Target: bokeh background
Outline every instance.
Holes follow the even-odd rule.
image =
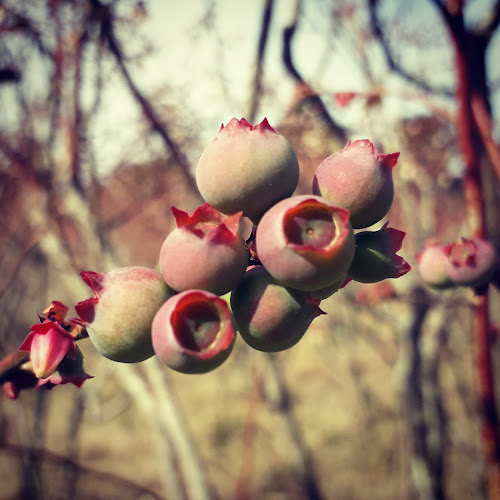
[[[482,445],[475,337],[471,322],[475,301],[469,289],[434,292],[424,286],[416,272],[415,255],[429,238],[445,244],[472,233],[463,191],[466,166],[460,143],[459,91],[464,80],[479,98],[488,128],[476,148],[489,237],[500,247],[498,159],[500,88],[500,2],[491,0],[401,2],[397,0],[262,0],[258,1],[0,0],[0,358],[16,350],[41,311],[54,299],[71,306],[91,295],[79,276],[79,270],[107,271],[126,264],[156,267],[160,245],[173,226],[172,205],[191,213],[202,201],[193,180],[194,166],[204,147],[233,116],[256,123],[265,118],[292,143],[300,159],[301,179],[297,193],[309,193],[314,169],[324,158],[340,150],[348,140],[369,138],[382,153],[402,152],[394,170],[396,198],[387,220],[407,233],[401,253],[414,269],[404,277],[374,285],[352,284],[321,304],[327,314],[315,320],[302,341],[290,350],[272,356],[254,351],[239,339],[229,360],[214,372],[201,376],[185,376],[161,367],[154,358],[135,366],[114,363],[97,355],[88,339],[80,342],[87,372],[95,376],[79,390],[69,384],[51,390],[23,391],[17,400],[0,399],[0,499],[353,499],[487,499],[486,459]],[[492,286],[489,295],[491,353],[495,367],[500,361],[495,325],[500,324],[499,291]],[[459,74],[452,33],[460,33],[468,46],[466,73]]]

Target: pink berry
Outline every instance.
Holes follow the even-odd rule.
[[[79,323],[84,325],[95,348],[104,356],[112,360],[122,362],[141,362],[154,354],[151,338],[151,323],[160,306],[175,293],[168,287],[160,273],[151,269],[140,267],[123,267],[104,274],[84,270],[80,273],[82,278],[93,291],[95,296],[76,305],[75,310],[81,319]]]
[[[481,238],[462,238],[460,241],[445,247],[445,250],[448,254],[449,265],[447,268],[447,273],[450,279],[455,285],[479,287],[487,285],[494,273],[497,263],[495,249],[491,243]]]
[[[307,292],[286,288],[275,280],[266,270],[263,266],[255,266],[247,271],[240,284],[231,294],[231,305],[236,325],[241,336],[247,344],[258,350],[268,352],[274,352],[287,349],[298,343],[309,327],[314,318],[323,313],[318,306],[320,300],[313,300]]]
[[[369,140],[357,140],[352,143],[350,142],[339,152],[325,159],[316,169],[313,181],[313,193],[321,196],[336,205],[349,211],[353,228],[357,229],[367,227],[381,220],[387,213],[391,207],[394,195],[394,189],[392,175],[392,169],[396,164],[400,153],[380,154]]]
[[[196,209],[192,216],[172,206],[177,226],[166,238],[161,248],[159,261],[162,274],[168,285],[178,292],[190,289],[202,289],[219,295],[223,295],[233,289],[238,283],[245,271],[249,258],[248,250],[244,241],[238,232],[241,212],[233,215],[224,217],[207,203]]]
[[[160,360],[172,369],[184,373],[205,373],[219,366],[227,359],[231,352],[235,341],[235,333],[230,312],[226,302],[214,294],[203,290],[188,290],[174,296],[167,300],[157,313],[152,323],[152,337],[154,349]]]
[[[437,289],[445,289],[454,286],[447,272],[449,264],[448,260],[448,256],[445,250],[445,247],[434,243],[428,243],[422,251],[416,255],[417,267],[419,273],[422,279],[430,286]]]
[[[487,285],[493,276],[498,264],[495,249],[491,243],[480,238],[462,238],[461,241],[448,245],[428,244],[416,257],[419,272],[423,280],[432,287],[439,288],[447,288],[455,286],[462,286],[481,287]]]
[[[252,126],[247,120],[233,118],[226,127],[222,126],[216,137],[204,150],[196,167],[196,182],[203,199],[222,213],[230,214],[242,211],[245,216],[257,222],[263,213],[278,201],[291,195],[297,187],[299,176],[299,166],[297,156],[287,139],[273,129],[265,118],[260,124]]]
[[[262,218],[257,227],[256,236],[256,247],[259,260],[273,278],[288,287],[310,291],[329,288],[343,280],[354,256],[354,234],[349,219],[349,214],[345,209],[339,208],[323,198],[312,195],[302,195],[283,200],[274,205]]]

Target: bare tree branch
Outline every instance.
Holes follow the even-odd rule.
[[[300,15],[301,5],[301,0],[296,0],[294,15],[291,21],[283,30],[283,44],[282,59],[287,70],[294,79],[300,84],[304,86],[307,90],[304,94],[304,100],[308,100],[312,107],[317,110],[321,118],[327,125],[331,132],[343,140],[346,141],[346,134],[344,128],[337,124],[330,115],[324,104],[318,94],[312,88],[310,84],[306,82],[296,67],[293,60],[292,49],[292,44],[296,31]]]
[[[445,87],[438,87],[430,85],[428,82],[409,72],[398,62],[392,51],[385,34],[386,30],[383,29],[377,11],[377,6],[380,0],[368,0],[368,9],[371,31],[375,37],[380,43],[384,53],[386,61],[390,69],[398,74],[424,92],[442,96],[453,97],[455,93],[454,89]]]
[[[250,104],[249,119],[250,123],[254,123],[259,103],[262,90],[263,64],[265,51],[268,38],[269,27],[271,22],[274,0],[266,0],[262,20],[261,31],[259,39],[255,72],[253,83],[251,102]]]
[[[171,136],[166,127],[161,121],[150,102],[141,92],[133,80],[125,64],[123,56],[117,39],[114,32],[113,19],[111,10],[108,10],[107,16],[103,18],[101,24],[101,36],[105,40],[110,51],[114,57],[131,93],[139,104],[144,114],[151,124],[152,128],[158,133],[175,160],[182,168],[192,188],[197,192],[197,188],[189,172],[189,163],[184,154]],[[92,3],[99,4],[99,0],[91,0]]]

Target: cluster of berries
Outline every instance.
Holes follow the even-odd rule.
[[[323,313],[319,307],[321,301],[336,292],[350,280],[371,283],[401,276],[411,268],[398,253],[405,233],[384,225],[377,231],[354,232],[379,222],[390,209],[394,194],[392,171],[400,153],[380,154],[369,140],[357,140],[324,160],[316,169],[311,194],[292,196],[299,181],[299,164],[296,154],[287,139],[273,129],[265,118],[258,126],[233,118],[204,150],[196,167],[196,184],[205,202],[192,215],[172,207],[177,227],[164,239],[159,258],[160,272],[142,267],[125,267],[106,273],[84,271],[80,274],[95,296],[74,306],[79,317],[69,322],[86,330],[95,347],[103,355],[118,362],[140,362],[155,354],[172,369],[186,373],[204,373],[220,365],[231,353],[237,333],[254,349],[273,352],[290,348],[302,338],[314,318]],[[253,224],[251,235],[242,234],[241,217],[247,217]],[[50,362],[51,370],[58,363]]]
[[[416,255],[416,259],[419,273],[423,280],[431,287],[442,290],[462,286],[471,287],[477,290],[486,289],[493,278],[498,267],[498,261],[494,247],[492,243],[481,238],[474,237],[472,238],[463,238],[454,243],[442,245],[431,240],[427,242],[423,250]]]

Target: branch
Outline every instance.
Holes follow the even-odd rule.
[[[264,10],[262,21],[261,32],[259,39],[255,72],[253,83],[252,94],[249,115],[249,122],[254,123],[259,101],[259,97],[262,91],[263,63],[268,37],[269,28],[271,21],[274,0],[266,0]]]
[[[470,33],[466,31],[463,20],[463,11],[449,11],[437,0],[433,0],[440,10],[449,30],[455,53],[457,76],[457,136],[465,167],[463,182],[470,230],[473,235],[484,239],[488,238],[485,200],[483,192],[480,165],[481,152],[478,146],[481,133],[475,122],[472,103],[475,92],[472,88],[477,75],[474,71],[474,58],[470,49]],[[500,441],[499,430],[500,424],[496,402],[494,370],[492,355],[491,324],[489,312],[489,299],[486,291],[476,293],[476,306],[471,313],[471,329],[475,350],[475,362],[478,381],[478,389],[481,408],[481,434],[486,470],[489,498],[500,498]]]
[[[482,96],[474,94],[471,100],[471,107],[474,120],[482,142],[486,152],[491,162],[499,182],[500,182],[500,147],[494,140],[492,135],[493,127],[491,116]]]
[[[312,88],[310,84],[305,81],[297,69],[293,60],[291,44],[295,35],[300,13],[301,0],[296,0],[294,16],[290,23],[283,29],[283,47],[282,58],[286,69],[295,80],[305,88],[304,100],[308,100],[312,107],[316,109],[332,133],[344,141],[347,139],[344,128],[342,127],[333,120],[319,96]]]
[[[446,87],[436,87],[431,85],[426,81],[413,74],[409,73],[396,59],[391,49],[377,13],[377,8],[378,0],[368,0],[368,10],[369,14],[371,31],[374,36],[379,42],[383,50],[386,62],[390,69],[424,92],[442,96],[453,97],[455,94],[454,90]]]
[[[171,153],[176,162],[181,166],[192,188],[197,192],[196,186],[193,180],[189,174],[189,162],[170,135],[167,129],[156,113],[152,105],[141,92],[133,80],[125,64],[123,56],[117,39],[114,32],[113,19],[110,10],[107,16],[101,21],[101,37],[105,40],[110,51],[114,57],[131,93],[140,106],[144,114],[149,121],[152,127],[161,137],[166,147]],[[94,0],[97,4],[99,0]]]
[[[18,370],[20,366],[28,361],[30,357],[29,352],[25,351],[20,351],[18,350],[10,354],[9,354],[0,360],[0,385],[9,380],[16,370]]]
[[[480,36],[485,39],[489,42],[495,33],[500,24],[500,0],[497,1],[492,8],[492,10],[489,14],[489,18],[485,24],[480,30],[476,32],[476,36]]]

